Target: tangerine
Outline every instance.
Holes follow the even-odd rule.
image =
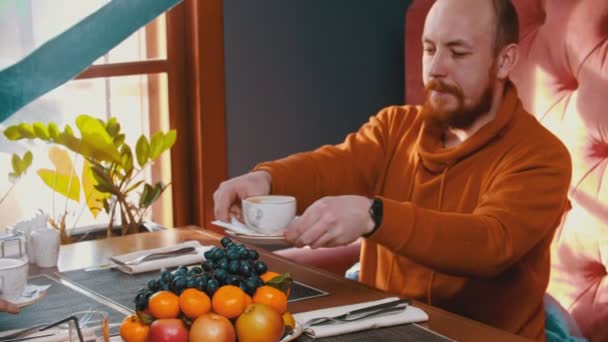
[[[287,309],[287,301],[288,299],[286,294],[280,290],[270,286],[260,286],[256,291],[253,298],[253,303],[259,303],[267,305],[271,307],[276,310],[279,314],[283,314]]]
[[[192,288],[190,288],[183,291],[179,298],[179,305],[181,312],[189,318],[194,319],[205,313],[209,312],[211,308],[211,301],[207,294],[202,291]]]
[[[148,309],[151,315],[156,319],[175,318],[179,316],[180,312],[179,297],[172,292],[168,291],[159,291],[152,295],[149,300],[148,305]]]
[[[237,317],[245,310],[247,302],[247,294],[239,287],[232,285],[224,285],[217,290],[213,295],[211,302],[212,308],[214,312],[223,316],[229,319],[232,319]]]
[[[147,338],[149,330],[149,327],[142,322],[136,314],[133,314],[124,318],[120,326],[120,335],[123,340],[127,342],[145,342]]]

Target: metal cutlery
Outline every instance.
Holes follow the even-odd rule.
[[[19,341],[24,340],[28,340],[34,337],[26,337],[29,335],[37,332],[41,332],[46,330],[52,327],[57,325],[59,323],[44,323],[36,324],[30,327],[18,330],[10,334],[6,335],[0,336],[0,342]],[[93,312],[94,313],[98,306],[96,305],[90,307],[85,311],[85,315],[82,317],[78,323],[81,328],[85,327],[93,316]],[[40,336],[36,336],[35,338],[41,338],[55,335],[55,333],[51,333],[49,334]]]
[[[38,331],[42,328],[49,324],[47,323],[40,323],[42,324],[37,324],[30,327],[19,330],[7,335],[2,336],[0,337],[0,341],[8,341],[17,339]]]
[[[339,315],[331,317],[322,317],[312,318],[303,324],[303,329],[313,326],[336,323],[344,323],[362,320],[367,318],[381,316],[398,312],[405,310],[411,303],[411,299],[400,299],[398,300],[392,301],[355,310]]]
[[[110,259],[117,264],[124,266],[130,266],[137,265],[145,261],[167,258],[169,257],[183,255],[196,253],[196,247],[184,247],[179,249],[162,252],[157,252],[143,255],[127,261],[122,261],[112,256]]]

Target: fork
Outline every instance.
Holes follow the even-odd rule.
[[[312,326],[322,325],[327,324],[335,324],[352,322],[361,320],[372,317],[377,317],[389,314],[390,313],[395,313],[403,311],[409,306],[404,304],[404,306],[400,306],[383,309],[360,315],[343,317],[344,318],[334,317],[321,317],[313,318],[305,322],[302,326],[302,330],[305,330]]]
[[[47,323],[40,323],[27,328],[24,328],[16,331],[10,334],[6,335],[0,337],[0,341],[7,341],[17,339],[17,338],[25,336],[29,334],[41,330],[39,329],[49,324]]]
[[[174,256],[187,254],[191,254],[196,252],[196,248],[189,246],[191,247],[185,247],[175,250],[164,252],[158,252],[147,254],[140,256],[128,261],[123,262],[115,258],[111,258],[114,262],[119,264],[128,266],[137,265],[145,261],[153,260],[158,259],[165,258],[170,256]]]

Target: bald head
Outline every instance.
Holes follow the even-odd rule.
[[[517,13],[515,8],[510,0],[437,0],[432,7],[427,17],[425,24],[425,32],[428,25],[434,26],[440,25],[452,30],[469,29],[477,32],[482,40],[492,42],[491,46],[495,55],[504,47],[510,44],[517,43],[519,39],[519,23]]]

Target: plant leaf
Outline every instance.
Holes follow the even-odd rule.
[[[276,288],[287,294],[293,283],[293,279],[291,278],[290,273],[284,273],[279,276],[277,276],[273,278],[264,284],[275,288]]]
[[[28,169],[32,162],[33,156],[31,151],[27,151],[21,159],[17,154],[13,154],[11,160],[13,171],[9,175],[9,177],[18,178],[25,173],[27,169]]]
[[[121,149],[121,165],[127,174],[131,174],[133,170],[133,157],[131,149],[128,145],[123,145]]]
[[[5,136],[8,140],[18,140],[24,138],[21,134],[18,127],[16,126],[10,126],[5,129],[4,130],[3,132]]]
[[[164,136],[163,141],[163,152],[169,149],[175,144],[177,137],[177,131],[175,130],[171,130]]]
[[[103,206],[104,210],[107,214],[110,214],[110,208],[109,203],[107,198],[102,201],[103,202]]]
[[[98,186],[100,186],[102,190],[99,191],[103,192],[108,192],[114,194],[113,188],[114,188],[113,184],[112,179],[108,173],[108,171],[102,167],[98,165],[92,164],[91,168],[93,177],[96,181],[96,185],[95,188],[99,190]]]
[[[86,204],[94,218],[96,218],[100,211],[99,204],[103,205],[104,200],[110,197],[112,195],[107,192],[102,192],[94,187],[98,184],[93,174],[91,165],[86,159],[83,164],[82,177],[82,185],[83,191],[85,198]]]
[[[32,125],[28,123],[22,123],[17,126],[22,137],[29,139],[32,139],[36,137],[34,130]]]
[[[48,186],[55,191],[78,203],[80,199],[80,183],[77,175],[74,169],[72,161],[67,151],[54,146],[49,149],[49,157],[56,169],[55,170],[45,169],[38,170],[38,174],[47,186]]]
[[[136,144],[136,155],[138,163],[142,168],[145,165],[148,160],[150,156],[150,146],[145,136],[141,135]]]
[[[40,122],[36,122],[34,123],[33,124],[33,128],[34,132],[39,139],[47,141],[51,138],[46,125]]]
[[[146,208],[150,205],[149,204],[148,196],[149,198],[151,191],[152,193],[152,186],[149,185],[151,184],[145,183],[141,194],[139,200],[139,208]]]
[[[155,160],[162,153],[163,149],[163,144],[164,144],[163,140],[164,136],[162,132],[158,131],[159,132],[154,133],[151,138],[150,141],[150,158],[151,160]]]
[[[59,129],[58,128],[55,123],[49,123],[48,126],[48,130],[50,138],[54,141],[56,141],[57,140],[60,133]]]
[[[113,188],[111,188],[104,184],[100,183],[96,184],[95,183],[94,187],[96,190],[102,193],[113,193]]]
[[[126,137],[125,134],[117,134],[113,139],[114,145],[117,147],[121,146],[125,141]]]
[[[111,162],[121,162],[121,158],[111,136],[108,133],[105,127],[100,120],[87,115],[79,115],[76,120],[76,124],[80,131],[81,135],[81,142],[80,151],[77,151],[87,158]]]
[[[116,117],[111,117],[108,121],[106,125],[106,130],[111,137],[115,137],[120,131],[121,126],[120,125]]]

